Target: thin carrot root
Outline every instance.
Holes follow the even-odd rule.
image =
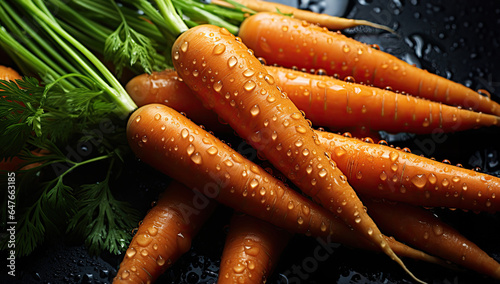
[[[393,252],[374,222],[363,209],[363,205],[348,183],[344,174],[336,167],[319,142],[317,136],[299,110],[276,86],[273,78],[243,43],[225,29],[211,25],[200,25],[185,32],[177,39],[172,48],[173,63],[180,76],[205,104],[211,108],[235,130],[241,137],[245,139],[278,169],[282,172],[304,192],[320,202],[323,206],[340,215],[342,219],[367,238],[379,245],[382,250],[395,261],[416,280],[420,282],[404,265],[397,255]],[[304,148],[308,151],[304,156]]]
[[[411,65],[394,56],[338,33],[332,32],[300,20],[274,13],[261,12],[247,18],[240,27],[239,36],[246,45],[253,50],[256,56],[263,57],[270,64],[276,64],[289,68],[294,67],[318,70],[322,69],[331,76],[337,75],[341,79],[351,76],[358,82],[369,84],[382,88],[391,87],[393,90],[455,106],[460,106],[482,112],[500,116],[500,104],[470,89],[465,86]]]
[[[389,202],[381,200],[363,199],[368,209],[381,228],[385,233],[393,235],[397,238],[416,247],[425,251],[429,251],[438,256],[469,269],[494,278],[499,279],[500,264],[477,246],[463,236],[457,231],[445,223],[441,221],[430,212],[418,207],[403,203]]]
[[[337,30],[350,28],[363,25],[387,31],[391,33],[396,34],[394,30],[386,26],[365,20],[357,19],[350,19],[328,15],[323,13],[317,13],[310,11],[295,8],[288,5],[268,1],[254,0],[235,0],[233,1],[246,7],[251,11],[262,12],[276,12],[289,15],[295,18],[317,24],[320,26],[333,30]],[[224,1],[211,1],[215,4],[222,6],[234,8],[234,6]]]

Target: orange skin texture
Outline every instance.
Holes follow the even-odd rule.
[[[219,270],[218,284],[244,283],[253,284],[265,283],[267,278],[273,270],[278,260],[281,253],[287,244],[292,234],[268,223],[247,215],[235,213],[230,222],[229,232],[226,239]]]
[[[150,209],[132,240],[125,254],[113,283],[152,283],[182,255],[190,249],[192,239],[214,210],[216,203],[205,198],[206,202],[201,205],[195,202],[199,200],[195,192],[179,183],[174,181],[167,188],[154,207]]]
[[[462,266],[500,280],[500,264],[475,244],[466,238],[453,228],[440,220],[429,211],[419,207],[408,204],[383,201],[378,201],[370,199],[363,199],[375,221],[386,234],[395,236],[398,239],[408,244],[453,262]]]
[[[369,196],[429,207],[447,207],[478,211],[497,212],[500,208],[500,178],[436,161],[387,146],[383,145],[368,143],[355,139],[327,132],[317,132],[321,142],[330,153],[340,169],[345,172],[348,179],[359,194]]]
[[[363,209],[363,205],[343,174],[325,152],[312,128],[295,105],[277,87],[273,78],[243,43],[225,29],[211,25],[200,25],[185,32],[178,37],[172,48],[173,65],[182,79],[197,95],[205,105],[211,108],[254,148],[266,159],[304,192],[332,212],[339,215],[345,222],[381,248],[385,253],[404,267],[404,265],[387,244],[385,239],[371,218]]]
[[[462,85],[411,65],[387,53],[376,49],[340,34],[303,21],[274,13],[262,12],[249,17],[240,25],[239,35],[245,44],[254,51],[256,56],[265,58],[268,64],[276,64],[286,67],[294,67],[319,70],[324,69],[328,75],[337,75],[341,79],[352,76],[356,81],[382,88],[389,87],[395,90],[442,103],[470,108],[481,112],[493,114],[500,116],[500,105],[489,98],[478,93]]]
[[[139,159],[165,174],[174,178],[188,187],[196,190],[219,202],[236,210],[263,220],[293,233],[308,234],[312,236],[358,248],[380,251],[380,248],[349,227],[341,220],[325,209],[288,187],[281,181],[234,150],[175,110],[164,105],[150,104],[140,108],[131,115],[127,128],[127,135],[131,149]],[[439,264],[439,260],[420,251],[415,250],[384,236],[389,245],[402,257],[409,257]]]
[[[429,134],[438,129],[444,132],[452,132],[488,126],[498,126],[500,117],[471,111],[381,89],[360,84],[350,83],[327,76],[310,74],[286,68],[266,66],[267,71],[274,77],[276,85],[280,86],[297,108],[305,112],[306,116],[315,125],[337,130],[347,130],[352,132],[354,136],[359,137],[373,136],[378,129],[394,133],[401,132],[408,132],[420,134]],[[193,121],[206,126],[211,130],[230,132],[230,128],[220,124],[216,114],[203,107],[195,95],[178,76],[174,70],[166,70],[159,72],[155,72],[151,75],[145,74],[134,77],[127,85],[127,90],[130,95],[139,106],[149,103],[162,103],[188,115]],[[356,136],[357,130],[365,132]]]

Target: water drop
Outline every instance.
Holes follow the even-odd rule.
[[[256,180],[258,179],[252,179],[252,181],[250,182],[250,186],[253,190],[254,189],[259,185],[259,182]]]
[[[297,147],[301,147],[303,145],[303,141],[299,139],[299,140],[296,141],[294,145]]]
[[[189,45],[187,41],[184,41],[181,45],[180,49],[182,52],[186,52],[188,49],[188,45]]]
[[[144,247],[148,245],[152,240],[152,239],[149,234],[141,234],[136,237],[136,240],[139,245]]]
[[[185,128],[181,130],[181,137],[185,139],[186,138],[188,137],[189,133],[189,131]]]
[[[154,117],[154,119],[158,121],[159,120],[161,119],[161,114],[157,113]]]
[[[214,146],[212,146],[208,148],[207,151],[210,155],[216,155],[218,153],[218,149]]]
[[[228,62],[228,66],[231,68],[235,66],[238,62],[237,58],[234,56],[233,56],[229,58],[227,64]]]
[[[242,76],[249,77],[250,77],[254,75],[255,73],[255,71],[251,69],[246,69],[242,74],[244,75]]]
[[[222,43],[218,43],[220,44],[216,44],[213,49],[213,54],[218,55],[222,54],[226,49],[226,46]]]
[[[156,260],[156,262],[158,266],[162,266],[165,265],[166,262],[164,258],[160,255],[159,254]]]
[[[413,176],[411,179],[412,184],[416,186],[417,188],[421,189],[425,186],[427,182],[427,178],[426,178],[425,174],[420,174]]]
[[[195,154],[191,156],[191,160],[196,164],[201,164],[202,162],[202,157],[199,152],[196,152]]]
[[[299,126],[296,126],[296,130],[298,133],[305,134],[307,132],[307,128],[301,125],[297,125]]]
[[[194,145],[193,144],[189,144],[187,148],[186,149],[188,155],[190,155],[194,153],[195,149]]]
[[[388,177],[385,171],[382,171],[380,175],[380,179],[383,181],[385,181],[387,178]]]
[[[321,178],[324,178],[327,174],[328,173],[326,169],[322,169],[318,174]]]
[[[399,155],[399,153],[395,151],[391,151],[389,155],[390,160],[393,162],[394,162],[398,159]]]
[[[136,254],[136,250],[132,247],[130,248],[128,248],[126,252],[127,257],[131,258],[132,257]]]
[[[306,148],[302,150],[303,157],[304,156],[308,156],[310,152],[309,149]]]
[[[304,222],[304,220],[300,215],[297,219],[297,223],[300,225],[302,225]]]
[[[256,116],[260,113],[260,109],[258,105],[256,103],[255,105],[251,107],[250,112],[252,116]]]
[[[250,80],[248,81],[243,85],[245,86],[243,86],[246,91],[251,91],[256,87],[256,83],[254,81]]]
[[[214,91],[219,92],[220,92],[223,86],[222,82],[220,81],[218,81],[214,83],[213,86]]]

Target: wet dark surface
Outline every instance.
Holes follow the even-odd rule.
[[[363,42],[376,43],[384,50],[419,66],[475,89],[487,89],[495,100],[500,101],[500,71],[496,65],[500,64],[500,1],[398,1],[357,0],[349,2],[343,16],[368,20],[389,26],[397,31],[398,36],[366,27],[348,29],[346,33]],[[326,247],[314,239],[297,235],[288,246],[276,270],[267,283],[412,283],[407,275],[393,262],[384,255],[364,252],[336,245]],[[109,283],[115,275],[121,256],[105,255],[90,257],[83,246],[73,244],[65,240],[54,240],[28,258],[18,260],[16,267],[19,281],[23,283]],[[432,135],[418,136],[404,134],[383,136],[392,144],[407,147],[439,160],[448,159],[454,164],[460,163],[467,168],[479,167],[487,173],[500,176],[500,132],[496,127],[445,135],[444,139],[437,140]],[[220,208],[194,241],[193,249],[181,258],[157,283],[215,283],[217,275],[220,255],[224,241],[226,227],[231,211],[226,208]],[[435,212],[496,259],[500,261],[500,215],[435,209]],[[168,180],[136,161],[130,161],[126,173],[118,186],[123,186],[123,196],[132,196],[136,207],[145,212],[157,193],[162,190]],[[470,271],[450,271],[430,264],[406,260],[407,267],[423,280],[432,283],[493,283],[493,281]],[[328,8],[327,1],[279,1],[322,11]],[[331,256],[322,262],[314,258],[312,252],[319,246]],[[5,272],[0,280],[5,280]]]

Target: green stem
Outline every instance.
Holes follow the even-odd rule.
[[[175,8],[171,1],[172,0],[155,0],[159,10],[165,22],[175,37],[179,36],[180,34],[189,29],[189,28],[184,22],[180,16],[175,12]]]
[[[20,0],[20,3],[38,19],[38,23],[69,53],[88,73],[98,81],[101,86],[114,100],[119,108],[119,112],[123,115],[127,115],[138,107],[129,96],[120,83],[114,76],[98,58],[84,46],[63,29],[59,24],[52,19],[52,17],[47,15],[30,0]],[[62,40],[59,36],[63,38],[76,48],[80,52],[98,69],[111,86],[96,73],[94,69],[87,64],[79,55]]]

